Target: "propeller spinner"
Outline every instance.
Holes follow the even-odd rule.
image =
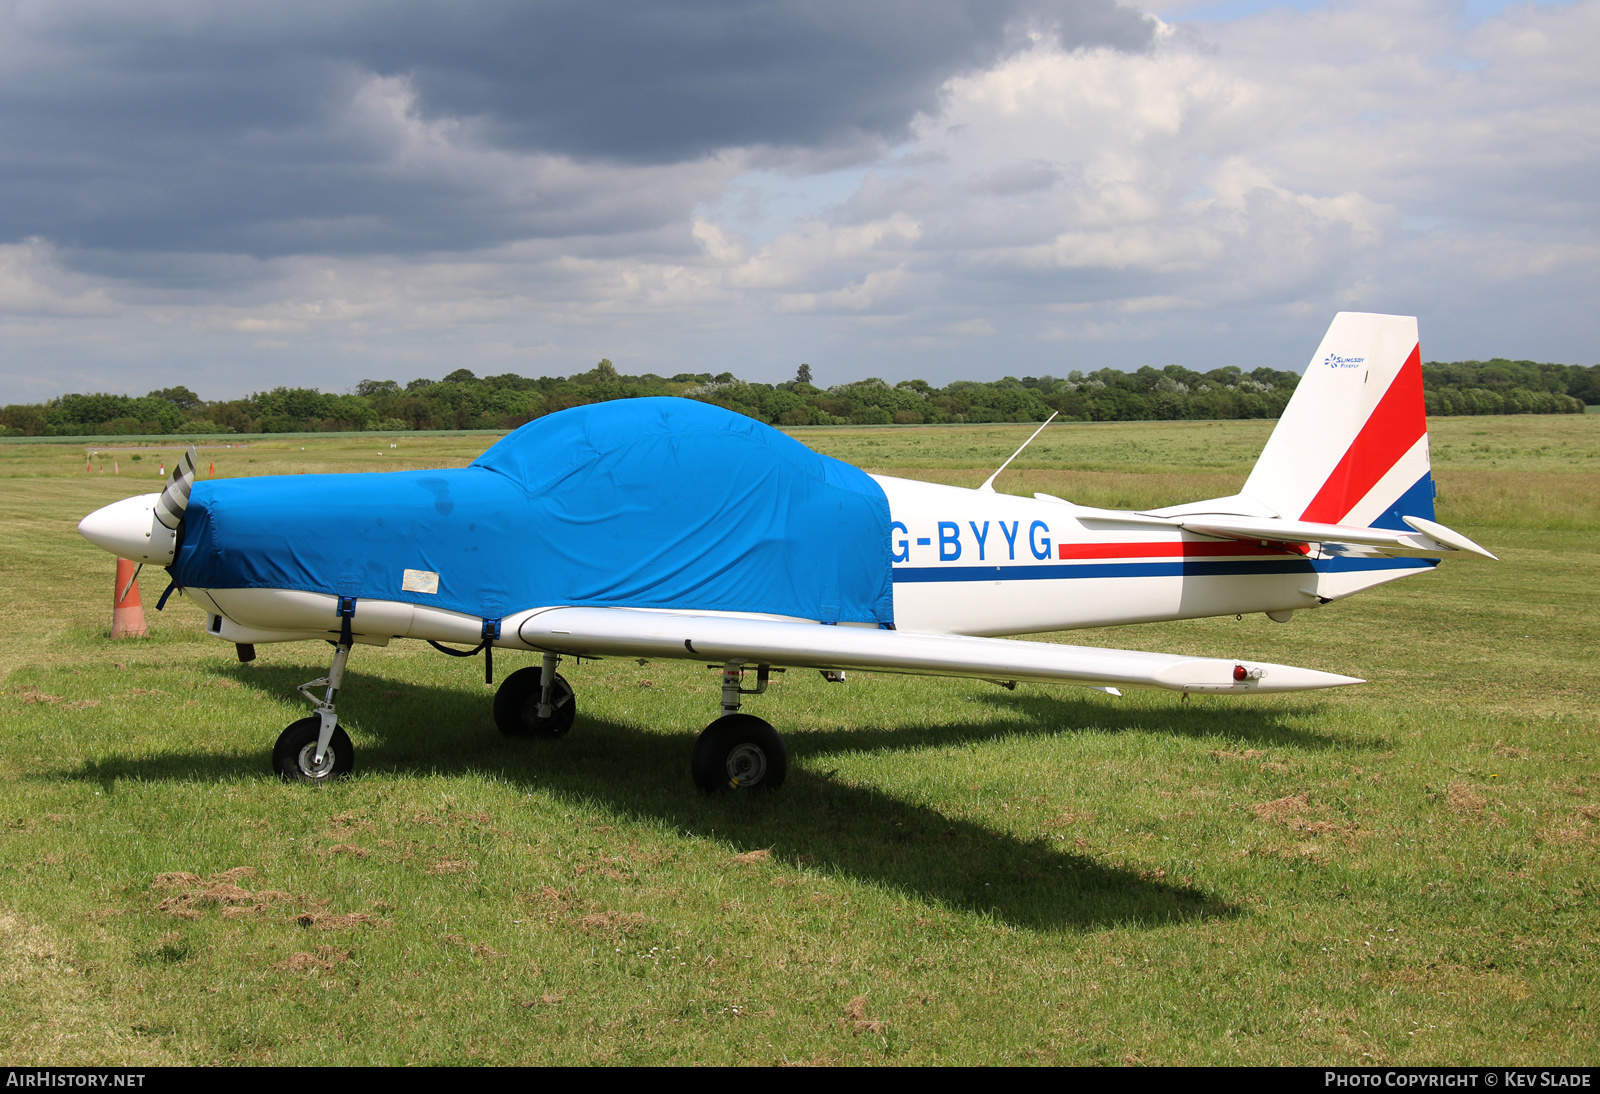
[[[161,494],[146,494],[113,503],[86,516],[78,525],[80,534],[96,545],[116,555],[142,563],[169,565],[173,562],[179,533],[195,477],[196,451],[191,446],[174,467],[168,482]]]

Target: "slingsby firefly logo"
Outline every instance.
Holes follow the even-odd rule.
[[[1325,365],[1332,368],[1355,368],[1364,363],[1365,358],[1347,358],[1331,353],[1325,360]]]

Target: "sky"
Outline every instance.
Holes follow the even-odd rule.
[[[952,381],[1161,365],[1303,368],[1336,311],[1418,315],[1426,360],[1505,357],[1600,363],[1600,1],[1498,3],[1493,0],[1173,1],[1149,9],[1103,0],[448,0],[284,0],[265,6],[203,0],[0,0],[0,403],[33,402],[75,391],[143,392],[180,383],[214,399],[285,385],[347,391],[362,379],[440,378],[447,373],[574,375],[609,357],[623,373],[727,372],[764,383],[790,379],[803,361],[823,386],[867,377]]]

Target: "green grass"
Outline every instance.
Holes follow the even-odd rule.
[[[266,771],[271,740],[305,709],[291,689],[327,669],[314,645],[265,646],[249,667],[202,634],[194,606],[175,598],[144,642],[106,638],[112,560],[74,535],[77,517],[150,481],[82,471],[81,452],[0,449],[0,537],[6,555],[0,625],[0,1052],[16,1063],[1515,1063],[1594,1063],[1600,795],[1596,647],[1600,640],[1593,417],[1436,421],[1441,517],[1503,556],[1499,565],[1466,560],[1278,625],[1256,616],[1072,633],[1067,641],[1282,661],[1369,677],[1365,688],[1246,701],[1076,690],[855,674],[842,685],[791,672],[746,707],[778,724],[792,753],[789,783],[767,800],[701,799],[686,776],[692,735],[715,713],[715,674],[695,665],[610,660],[572,668],[580,718],[565,741],[504,741],[493,729],[479,661],[460,663],[408,642],[356,650],[340,711],[358,749],[358,778],[327,789],[285,787]],[[1146,505],[1237,490],[1266,431],[1265,424],[1132,425],[1072,429],[1071,448],[1002,476],[1000,487],[1024,492],[1054,476]],[[870,467],[976,484],[1027,435],[1023,426],[796,432],[807,442]],[[219,475],[456,465],[476,455],[473,438],[406,439],[393,451],[344,439],[221,451]]]

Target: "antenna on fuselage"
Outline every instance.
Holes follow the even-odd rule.
[[[1049,418],[999,467],[977,490],[994,493],[993,484],[998,477],[1044,429],[1060,412],[1053,412]]]

